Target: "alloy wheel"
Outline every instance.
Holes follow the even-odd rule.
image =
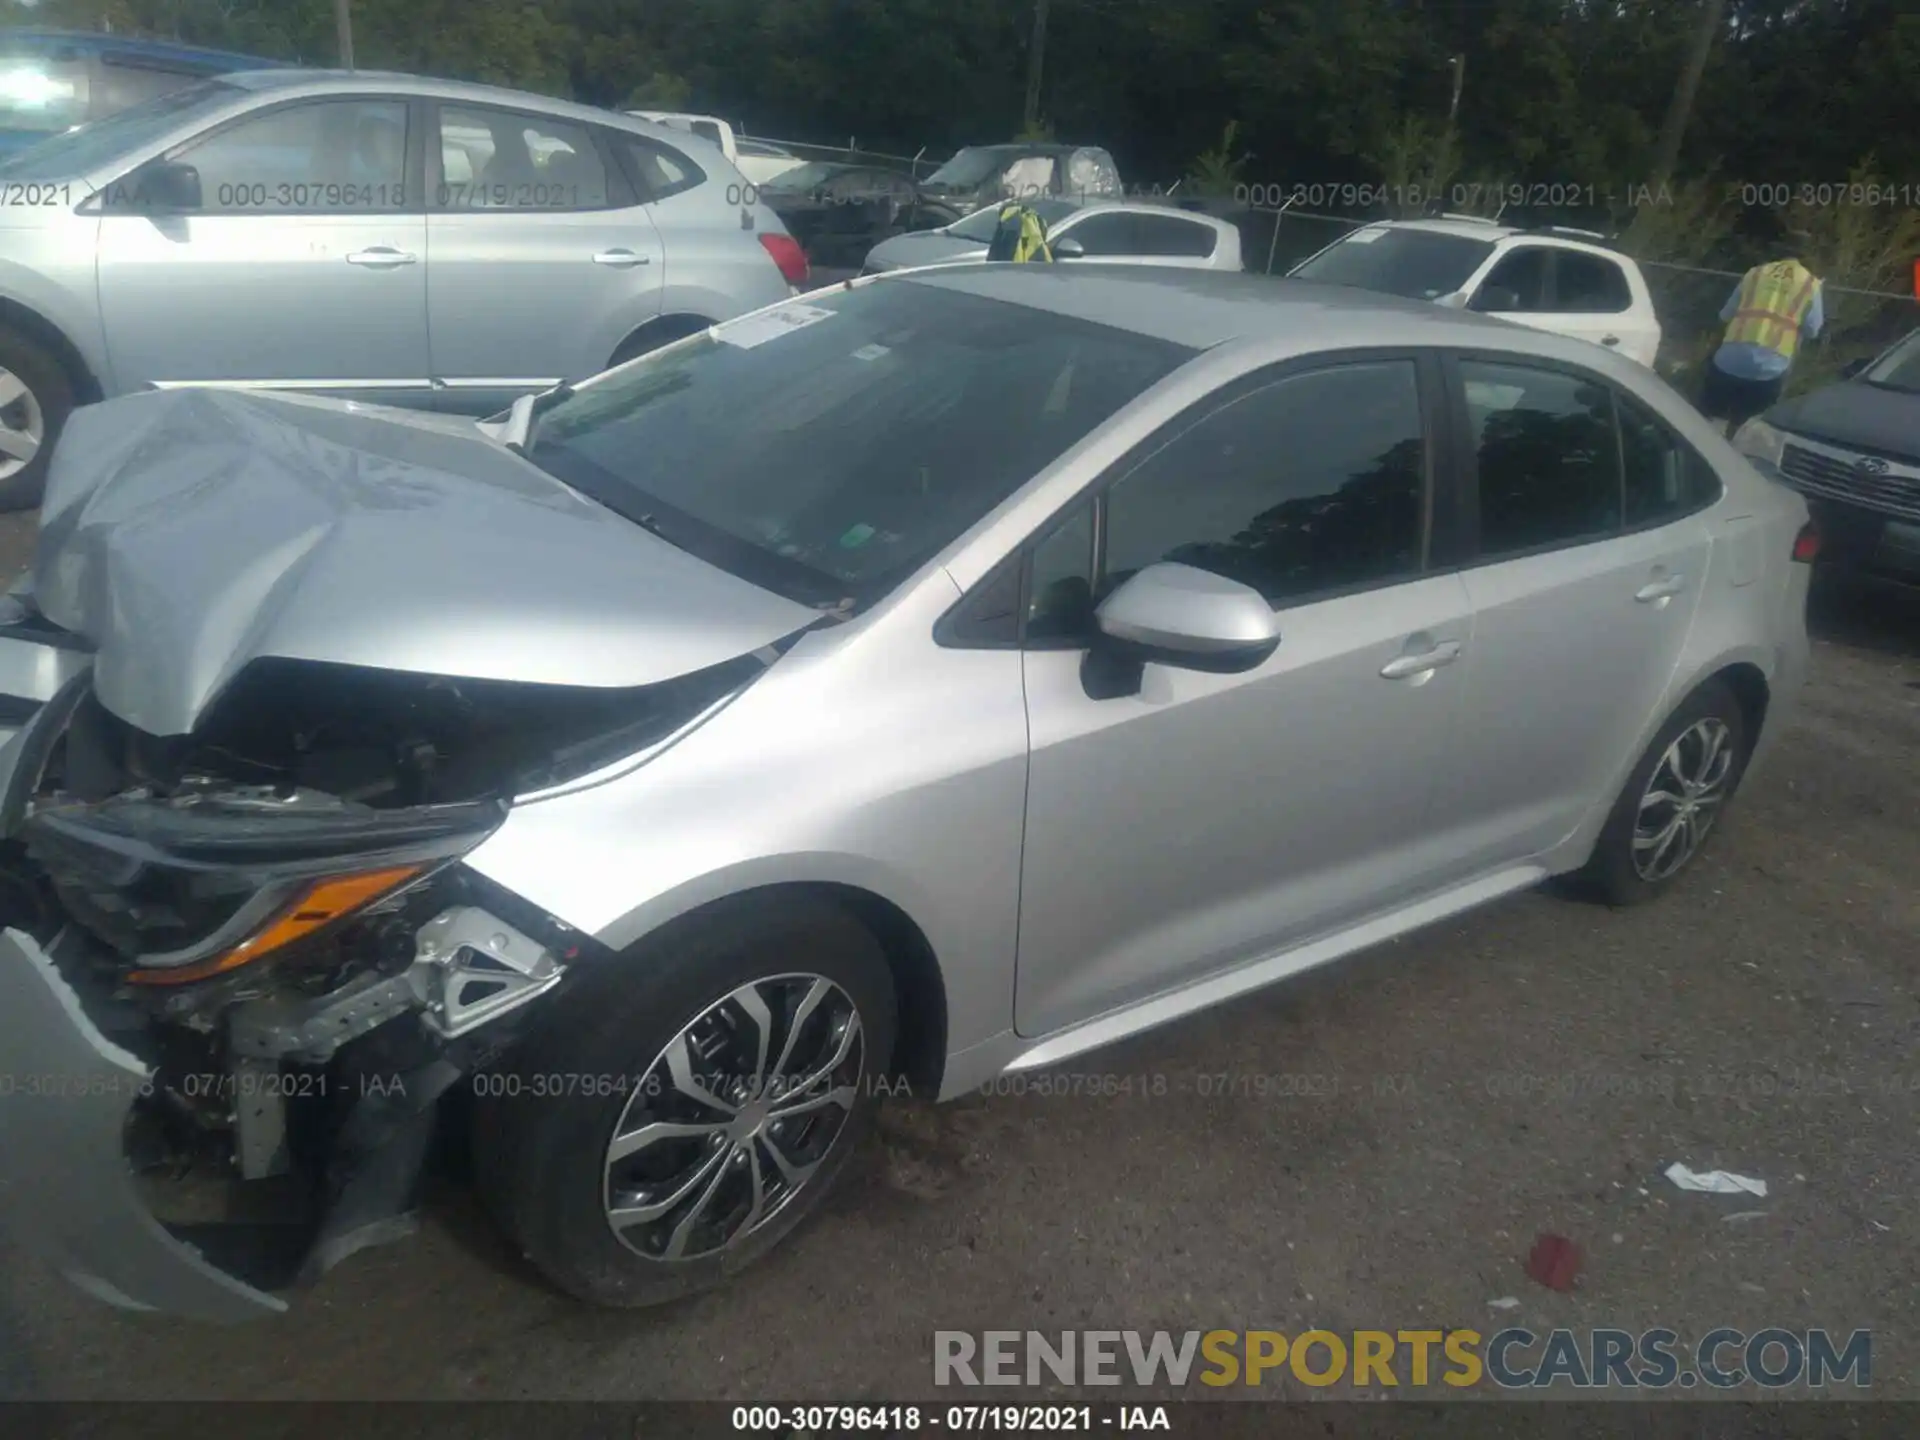
[[[672,1038],[641,1074],[614,1129],[605,1160],[604,1212],[617,1239],[644,1258],[664,1263],[698,1260],[737,1247],[767,1224],[806,1187],[839,1142],[865,1079],[864,1033],[858,1008],[841,985],[816,974],[785,974],[744,984],[710,1006]]]
[[[1730,726],[1710,715],[1693,723],[1671,742],[1656,765],[1641,798],[1632,843],[1633,866],[1641,879],[1654,884],[1672,876],[1693,857],[1704,841],[1726,796],[1735,758]]]
[[[32,391],[20,377],[10,370],[0,367],[0,480],[5,480],[25,469],[36,457],[45,439],[45,419],[40,405]]]

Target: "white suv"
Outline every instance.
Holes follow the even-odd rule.
[[[1489,313],[1531,327],[1592,341],[1652,367],[1662,332],[1642,273],[1633,259],[1609,247],[1598,233],[1557,227],[1529,231],[1471,217],[1449,216],[1438,219],[1373,223],[1354,230],[1292,269],[1290,277],[1347,285]]]

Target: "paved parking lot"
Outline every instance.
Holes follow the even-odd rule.
[[[442,1185],[422,1236],[349,1261],[287,1318],[227,1332],[101,1310],[16,1252],[0,1251],[0,1394],[54,1398],[878,1398],[928,1395],[933,1329],[1193,1328],[1668,1327],[1694,1337],[1716,1326],[1873,1329],[1875,1393],[1913,1399],[1920,1346],[1920,983],[1920,596],[1822,587],[1813,680],[1790,736],[1733,810],[1704,863],[1664,904],[1624,913],[1529,893],[1080,1063],[1081,1073],[1147,1077],[1131,1096],[976,1096],[946,1108],[895,1107],[843,1195],[789,1247],[730,1291],[652,1315],[592,1313],[548,1292],[495,1242],[458,1184]],[[1586,1252],[1579,1289],[1561,1296],[1527,1280],[1519,1263],[1537,1231],[1567,1234]],[[1672,1160],[1766,1179],[1766,1200],[1682,1194],[1660,1175]],[[0,523],[0,562],[22,562],[26,530]]]

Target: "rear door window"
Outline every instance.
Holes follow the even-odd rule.
[[[1508,363],[1463,359],[1459,366],[1477,471],[1479,553],[1482,558],[1497,558],[1589,542],[1617,531],[1622,523],[1621,459],[1609,387],[1568,372]]]
[[[1134,218],[1139,254],[1146,256],[1204,258],[1211,256],[1216,248],[1218,234],[1209,226],[1172,216],[1139,215]]]
[[[603,209],[610,204],[607,170],[589,128],[541,116],[482,107],[442,105],[438,111],[442,176],[435,193],[436,208],[443,211],[570,211]]]
[[[1602,257],[1575,250],[1560,250],[1555,257],[1554,310],[1565,313],[1618,314],[1632,307],[1632,295],[1624,272],[1619,265]]]

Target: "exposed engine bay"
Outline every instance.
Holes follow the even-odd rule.
[[[603,955],[595,943],[460,862],[505,821],[515,797],[566,784],[645,752],[734,695],[770,662],[771,650],[656,685],[626,689],[523,685],[288,660],[253,661],[187,735],[150,736],[105,709],[84,672],[67,683],[21,735],[0,813],[4,924],[36,940],[100,1032],[152,1070],[126,1117],[125,1152],[158,1219],[217,1266],[263,1291],[311,1281],[348,1253],[407,1232],[442,1100],[513,1048],[533,1003]],[[269,1211],[205,1197],[213,1183],[272,1181]]]

